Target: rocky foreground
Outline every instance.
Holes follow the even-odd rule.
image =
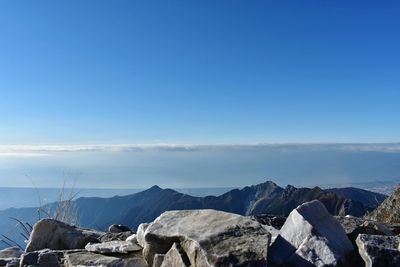
[[[349,216],[333,217],[319,200],[313,200],[299,206],[292,211],[287,218],[268,216],[244,216],[210,209],[169,211],[165,212],[152,222],[139,224],[136,234],[123,225],[112,225],[107,233],[72,226],[55,220],[45,219],[35,224],[24,252],[15,247],[0,251],[0,266],[14,267],[19,266],[77,267],[90,266],[174,267],[195,266],[205,267],[218,266],[389,266],[400,266],[400,228],[393,216],[388,216],[391,222],[378,222],[369,218],[361,218]],[[392,196],[370,216],[388,213],[387,208],[397,205],[397,196]]]

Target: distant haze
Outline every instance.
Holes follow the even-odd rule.
[[[65,180],[67,185],[82,188],[146,188],[155,184],[165,187],[176,188],[213,187],[238,187],[262,182],[268,179],[280,184],[309,185],[365,182],[381,180],[400,180],[400,143],[392,144],[265,144],[243,145],[180,145],[171,144],[149,145],[106,145],[52,146],[0,146],[0,187],[60,187]]]

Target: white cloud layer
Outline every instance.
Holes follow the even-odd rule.
[[[294,143],[280,144],[231,144],[209,145],[179,144],[101,144],[79,145],[0,145],[0,157],[37,157],[50,155],[56,153],[79,152],[120,152],[147,151],[151,150],[156,151],[184,151],[221,150],[270,150],[289,151],[293,150],[316,151],[333,150],[369,152],[382,152],[386,153],[395,152],[400,152],[400,143],[312,143]]]

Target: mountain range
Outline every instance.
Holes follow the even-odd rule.
[[[385,199],[386,195],[355,188],[345,188],[323,189],[318,187],[310,188],[299,188],[289,185],[284,188],[279,186],[273,182],[268,181],[263,183],[238,189],[234,189],[218,196],[197,197],[175,191],[171,189],[165,189],[155,186],[141,192],[124,196],[117,196],[109,198],[91,197],[82,197],[77,199],[72,203],[78,216],[78,222],[80,226],[105,230],[110,224],[123,224],[135,229],[140,223],[153,221],[158,216],[165,211],[170,210],[197,209],[214,209],[244,215],[254,215],[265,214],[286,216],[299,205],[305,202],[316,199],[320,200],[332,215],[348,215],[361,216],[377,207]],[[14,218],[34,224],[38,219],[38,208],[11,208],[0,212],[0,232],[14,240],[23,241],[17,229],[13,228],[14,221],[8,218]],[[44,206],[42,210],[56,211],[57,202]]]

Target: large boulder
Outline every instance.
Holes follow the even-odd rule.
[[[148,225],[142,225],[138,228],[137,237],[138,243],[144,247],[144,256],[151,267],[155,254],[165,254],[170,250],[174,243],[179,243],[182,249],[181,252],[186,254],[192,266],[200,266],[204,267],[219,266],[265,266],[267,261],[267,252],[270,239],[270,235],[266,229],[259,223],[247,217],[215,210],[183,210],[179,211],[168,211],[159,216],[154,222]]]
[[[366,216],[369,219],[381,222],[382,223],[393,224],[400,223],[400,187],[398,187],[389,197],[385,199],[383,203],[371,213]]]
[[[103,233],[96,231],[77,227],[73,226],[67,224],[56,220],[48,219],[43,219],[38,222],[34,225],[26,247],[26,252],[28,252],[45,249],[61,250],[74,249],[83,249],[90,242],[94,243],[99,242],[99,238]]]
[[[365,267],[396,267],[400,266],[400,250],[399,246],[400,242],[400,236],[393,236],[371,235],[361,234],[356,238],[356,243],[358,247],[359,252],[361,256],[365,262]]]
[[[271,264],[290,266],[335,266],[344,261],[347,256],[352,252],[353,247],[345,232],[337,220],[333,218],[322,203],[317,200],[313,200],[299,206],[290,213],[278,236],[270,249],[269,255]]]

